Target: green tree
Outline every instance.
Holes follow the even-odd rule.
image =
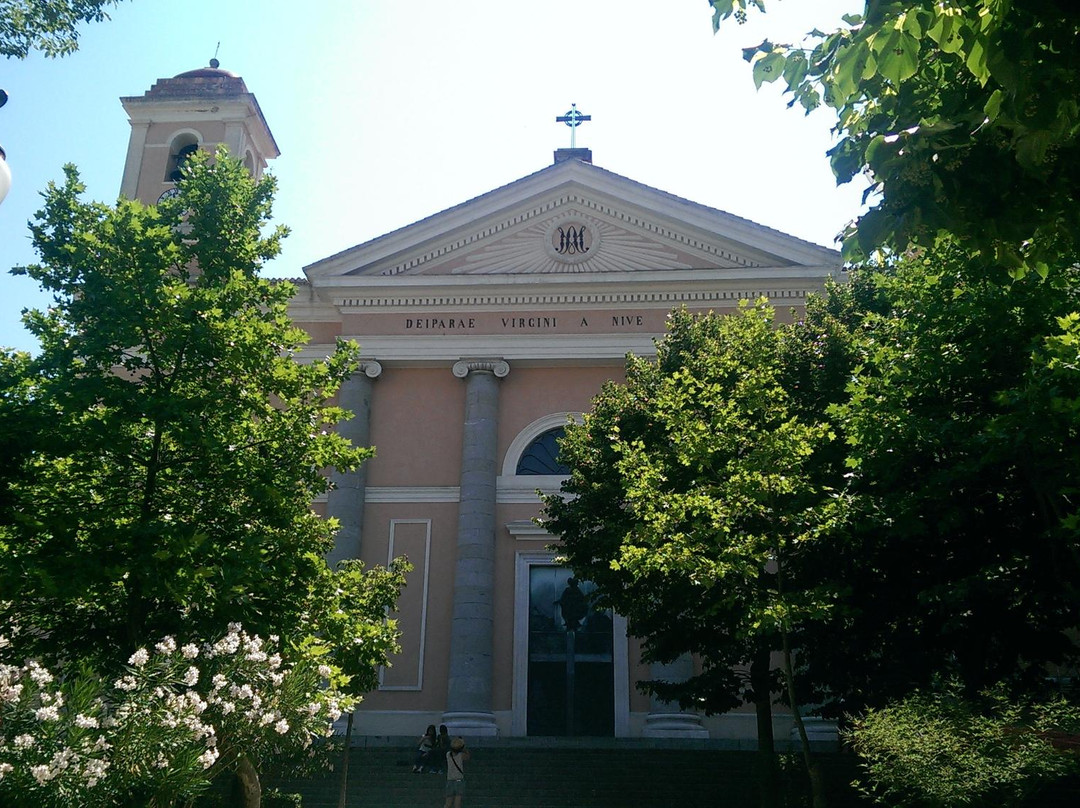
[[[780,80],[807,111],[824,103],[836,111],[838,143],[829,156],[841,183],[862,172],[871,180],[871,208],[845,235],[845,257],[885,256],[885,263],[861,271],[888,305],[853,322],[857,361],[848,401],[833,405],[832,420],[848,443],[855,508],[845,539],[816,561],[821,572],[846,583],[834,622],[805,625],[796,642],[810,649],[801,672],[821,699],[833,698],[841,710],[883,704],[931,686],[942,672],[958,681],[967,699],[997,680],[1039,690],[1049,662],[1069,662],[1077,653],[1068,631],[1075,628],[1080,577],[1080,520],[1076,507],[1080,397],[1080,318],[1076,296],[1078,132],[1077,67],[1070,44],[1080,32],[1080,9],[1047,0],[871,0],[836,32],[812,31],[805,46],[764,42],[744,50],[757,84]],[[914,720],[890,739],[932,757],[952,754],[947,741],[925,743],[928,725]],[[956,769],[961,777],[1020,766],[1016,759],[995,761],[984,744]],[[758,0],[712,0],[715,24],[764,4]],[[901,781],[897,757],[885,757],[871,772],[884,788]],[[909,783],[934,777],[922,763],[906,770]]]
[[[25,314],[25,322],[42,344],[39,355],[5,354],[0,362],[0,415],[7,455],[0,513],[0,622],[23,629],[11,635],[15,653],[36,656],[59,666],[90,665],[108,676],[131,650],[166,635],[210,638],[234,623],[263,636],[280,636],[289,660],[325,665],[335,686],[357,697],[396,644],[396,626],[384,618],[404,581],[405,562],[366,571],[354,564],[332,571],[324,560],[336,525],[315,515],[310,503],[329,486],[326,468],[352,468],[372,453],[335,434],[334,425],[348,413],[327,403],[355,364],[355,346],[343,343],[327,360],[301,364],[294,355],[307,339],[286,317],[293,286],[261,279],[257,272],[278,250],[286,229],[269,227],[274,180],[253,181],[239,162],[220,152],[214,161],[201,156],[190,162],[176,196],[155,207],[122,199],[114,206],[84,202],[77,173],[69,166],[65,184],[50,186],[31,230],[41,263],[16,270],[32,276],[55,295],[53,307]],[[248,784],[245,805],[257,805],[258,776],[245,753],[232,758]]]
[[[1025,805],[1048,785],[1080,770],[1080,758],[1071,750],[1080,729],[1080,710],[1059,697],[1037,702],[1020,697],[999,686],[966,698],[961,687],[947,686],[934,691],[915,693],[886,708],[869,711],[856,722],[849,736],[867,780],[860,789],[881,804],[900,808],[947,808]]]
[[[745,50],[756,83],[783,81],[795,102],[810,110],[823,103],[836,110],[838,143],[830,152],[833,170],[841,183],[863,172],[871,179],[873,205],[844,244],[850,258],[885,247],[900,253],[912,242],[928,247],[942,233],[948,233],[956,244],[989,260],[987,272],[1000,265],[1014,274],[1072,265],[1079,246],[1080,208],[1076,203],[1076,188],[1080,186],[1080,73],[1072,45],[1080,34],[1080,6],[1047,0],[869,0],[862,15],[847,15],[844,26],[827,34],[814,30],[805,46],[765,42]],[[712,0],[715,26],[729,16],[746,13],[748,0]],[[762,0],[748,3],[763,10]]]
[[[78,49],[79,26],[83,23],[98,22],[108,19],[105,7],[118,4],[121,0],[0,0],[0,56],[11,58],[26,58],[31,51],[38,50],[51,57],[67,55]]]
[[[871,178],[874,205],[844,243],[849,258],[884,248],[890,262],[873,282],[892,309],[857,324],[861,368],[837,426],[851,443],[851,464],[864,522],[856,532],[861,551],[850,558],[851,617],[829,645],[837,660],[818,682],[859,702],[903,695],[948,660],[972,689],[1020,672],[1035,678],[1041,661],[1060,659],[1070,647],[1060,635],[1076,593],[1075,420],[1078,381],[1076,296],[1078,131],[1077,68],[1069,43],[1080,33],[1080,9],[1045,0],[871,0],[838,31],[810,33],[807,47],[764,42],[745,51],[757,83],[780,80],[807,111],[824,103],[837,112],[838,145],[829,153],[839,182],[863,172]],[[764,4],[753,0],[714,0],[714,25]],[[1027,280],[1031,270],[1048,281]]]
[[[50,186],[31,233],[42,263],[21,269],[55,294],[52,308],[27,313],[24,321],[43,347],[37,357],[6,360],[22,367],[4,397],[19,405],[29,451],[19,458],[2,515],[0,587],[32,625],[49,651],[83,657],[136,645],[161,634],[211,635],[230,622],[240,622],[255,632],[287,635],[308,607],[312,582],[321,574],[334,527],[311,512],[310,502],[328,487],[322,468],[355,465],[371,451],[350,446],[331,429],[344,412],[325,403],[354,364],[354,349],[343,345],[325,362],[301,364],[292,357],[305,335],[290,325],[285,308],[293,287],[258,278],[258,269],[278,251],[284,227],[261,234],[269,216],[274,180],[251,181],[238,161],[225,158],[193,166],[177,197],[156,208],[123,199],[115,207],[83,202],[77,174],[69,167],[65,185]]]
[[[691,651],[701,660],[702,671],[685,683],[643,683],[662,697],[716,713],[750,701],[756,706],[766,782],[772,778],[771,704],[777,680],[770,671],[770,653],[782,650],[788,697],[802,731],[793,677],[792,627],[828,617],[834,597],[829,585],[806,581],[798,574],[800,554],[843,520],[845,500],[823,483],[816,469],[818,455],[834,438],[827,422],[798,418],[783,380],[781,340],[773,325],[772,311],[763,302],[726,317],[675,311],[654,361],[629,356],[626,384],[607,383],[581,426],[569,425],[559,453],[571,473],[560,494],[545,499],[545,524],[561,541],[560,548],[576,573],[595,582],[602,602],[627,617],[630,630],[643,641],[646,659],[665,662]]]
[[[868,314],[862,332],[862,356],[849,389],[849,400],[835,408],[838,424],[849,444],[848,460],[859,517],[848,529],[847,551],[819,561],[823,575],[829,566],[848,583],[844,616],[813,644],[829,652],[811,655],[818,683],[847,698],[850,708],[901,697],[943,672],[958,677],[971,694],[1001,680],[1040,682],[1046,662],[1067,663],[1077,650],[1066,632],[1075,626],[1080,564],[1076,493],[1080,488],[1080,373],[1076,372],[1075,316],[1080,278],[1074,268],[1043,279],[1031,274],[1005,285],[990,277],[982,262],[943,242],[936,249],[910,256],[872,281],[889,302],[889,312]]]

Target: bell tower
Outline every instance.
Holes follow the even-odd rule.
[[[271,159],[278,157],[280,152],[254,95],[250,93],[241,77],[220,67],[217,59],[212,59],[209,66],[159,80],[141,96],[120,98],[132,127],[121,187],[122,196],[153,204],[174,186],[184,160],[199,148],[212,151],[220,144],[227,146],[230,154],[241,159],[253,177],[260,177]]]

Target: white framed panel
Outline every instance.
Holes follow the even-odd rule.
[[[395,615],[402,630],[403,652],[392,666],[380,668],[379,691],[420,691],[423,687],[429,581],[430,577],[431,519],[390,519],[387,564],[399,555],[407,555],[414,568],[411,576],[420,576],[421,586],[406,586],[399,597]],[[405,664],[410,650],[414,651],[415,666]],[[406,644],[405,639],[413,636],[416,641]]]

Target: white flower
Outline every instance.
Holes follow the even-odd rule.
[[[219,755],[218,751],[214,748],[210,747],[199,758],[199,760],[202,764],[204,769],[211,767],[216,761]]]
[[[87,787],[92,788],[97,785],[100,780],[109,766],[109,762],[95,759],[90,759],[84,764],[83,773]]]
[[[14,768],[12,764],[4,762],[6,763],[0,763],[0,780],[2,780],[5,774],[11,772]]]
[[[187,659],[193,659],[197,657],[199,653],[199,648],[194,644],[190,643],[183,646],[181,650],[184,658]]]
[[[272,712],[268,712],[262,715],[259,722],[261,726],[265,726],[275,722],[279,716]]]
[[[280,667],[282,663],[282,659],[280,654],[275,654],[267,658],[268,665],[271,670],[276,670]]]
[[[271,673],[270,676],[271,683],[275,686],[279,686],[283,683],[284,679],[284,674],[278,673]]]
[[[43,785],[55,777],[57,772],[47,765],[39,765],[31,767],[31,773],[40,785]]]
[[[222,703],[221,707],[222,709],[222,714],[226,715],[230,714],[235,711],[236,707],[235,703],[227,701]]]
[[[175,639],[171,636],[165,636],[160,642],[155,645],[155,649],[162,654],[172,654],[176,649],[176,644]]]
[[[36,742],[34,737],[29,734],[23,734],[15,737],[14,739],[14,743],[17,748],[30,748],[34,746]]]
[[[196,692],[188,692],[188,703],[191,709],[198,715],[200,715],[207,709],[208,703],[201,698]]]
[[[99,728],[99,723],[97,719],[93,717],[89,717],[79,713],[76,717],[75,722],[76,726],[82,728]]]
[[[226,677],[222,674],[218,673],[213,676],[212,681],[213,690],[217,691],[225,687],[228,682]]]
[[[137,687],[137,683],[134,677],[130,675],[126,675],[114,683],[114,685],[117,689],[125,691],[132,691]]]
[[[182,680],[186,686],[191,687],[197,683],[199,679],[199,671],[197,667],[192,666],[187,669]]]
[[[75,753],[69,748],[65,748],[54,755],[50,763],[51,767],[57,771],[62,771],[67,769],[76,757]]]
[[[277,733],[283,735],[289,731],[290,727],[289,723],[284,719],[282,719],[276,723],[274,728]]]
[[[219,656],[234,653],[239,649],[241,640],[238,634],[234,633],[230,633],[214,644],[213,649],[214,653]]]
[[[36,661],[31,661],[27,663],[27,672],[36,684],[41,687],[52,682],[54,677]]]
[[[59,719],[59,714],[57,705],[53,705],[40,707],[35,712],[35,718],[40,721],[54,721]]]
[[[146,664],[149,659],[149,655],[145,648],[140,648],[130,656],[127,663],[141,669]]]
[[[330,678],[332,674],[332,670],[329,666],[324,664],[318,667],[318,673],[321,677],[326,678]]]

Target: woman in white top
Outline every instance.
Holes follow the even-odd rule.
[[[446,765],[447,777],[444,808],[461,808],[464,791],[464,766],[470,758],[470,752],[465,749],[465,741],[459,737],[451,741],[450,750],[446,755]]]

